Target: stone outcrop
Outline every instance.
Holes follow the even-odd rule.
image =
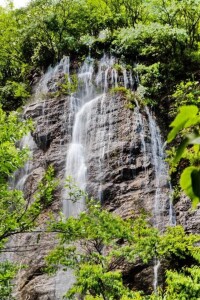
[[[179,201],[175,204],[176,216],[177,224],[181,224],[185,229],[187,233],[195,233],[200,234],[200,205],[198,205],[197,209],[192,208],[191,202],[189,198],[182,194]]]
[[[148,213],[152,223],[162,230],[170,224],[169,213],[170,209],[168,175],[161,169],[159,173],[159,181],[156,176],[155,167],[156,162],[158,170],[163,157],[159,157],[159,149],[155,149],[152,140],[152,133],[149,116],[147,111],[136,106],[134,110],[128,109],[126,96],[121,92],[113,94],[105,94],[83,111],[83,117],[87,125],[85,148],[85,157],[87,169],[86,189],[89,195],[99,199],[107,209],[116,213],[125,218],[130,216],[139,214],[144,211]],[[49,89],[50,93],[46,100],[32,102],[26,107],[25,114],[26,119],[30,117],[35,121],[35,129],[31,136],[35,143],[31,165],[24,184],[24,190],[26,198],[31,198],[48,166],[53,165],[56,177],[60,179],[60,185],[55,193],[54,202],[41,215],[39,219],[38,232],[23,234],[14,239],[12,243],[19,246],[20,251],[16,252],[13,259],[29,267],[20,271],[16,284],[15,296],[17,300],[60,300],[70,284],[70,275],[61,271],[53,277],[48,277],[44,272],[45,261],[44,257],[56,244],[56,238],[53,234],[40,232],[45,226],[50,211],[57,215],[62,208],[64,177],[67,151],[72,138],[72,132],[75,114],[71,109],[71,100],[70,96],[49,97],[54,95],[54,89]],[[177,222],[183,225],[188,232],[199,232],[199,211],[190,212],[190,203],[186,198],[175,205],[176,207]],[[133,286],[143,289],[152,284],[153,279],[149,274],[153,274],[153,264],[145,267],[139,264],[124,273],[124,280]]]
[[[62,98],[58,99],[52,99],[42,102],[30,104],[26,107],[25,118],[32,118],[35,123],[35,131],[31,134],[36,144],[33,151],[31,164],[32,166],[29,171],[24,184],[24,191],[26,199],[32,198],[33,195],[37,188],[37,184],[42,178],[48,166],[51,164],[55,168],[56,177],[60,179],[61,185],[63,180],[67,147],[67,143],[70,138],[70,133],[68,133],[65,121],[63,118],[67,110],[68,98]],[[39,232],[43,230],[48,219],[48,213],[52,212],[55,214],[62,210],[62,206],[61,193],[62,191],[61,186],[55,191],[55,200],[50,207],[45,210],[39,218],[39,225],[35,233],[26,233],[21,235],[14,239],[13,244],[20,245],[19,249],[14,256],[14,260],[28,266],[20,272],[16,284],[17,288],[15,292],[16,299],[21,300],[49,300],[58,299],[56,293],[56,288],[57,280],[56,276],[50,278],[43,270],[45,265],[44,258],[47,254],[56,244],[56,240],[53,234]]]
[[[155,178],[151,153],[151,138],[146,113],[142,114],[144,128],[142,129],[138,117],[138,110],[132,111],[126,108],[126,98],[122,95],[107,95],[103,101],[103,110],[101,101],[92,107],[90,124],[88,130],[87,152],[86,157],[88,169],[87,174],[87,192],[100,200],[109,210],[126,217],[146,211],[153,217],[153,211],[155,195]],[[26,107],[25,117],[31,117],[35,123],[35,131],[31,134],[37,146],[33,152],[32,169],[28,175],[24,186],[26,195],[34,193],[38,182],[42,177],[48,165],[52,164],[58,177],[61,181],[61,186],[64,178],[66,156],[69,142],[71,138],[72,131],[70,126],[68,126],[70,97],[49,99],[43,102],[33,103]],[[60,288],[57,276],[49,278],[43,271],[44,263],[44,257],[54,246],[56,242],[53,234],[40,234],[39,238],[37,233],[27,233],[18,238],[18,243],[23,251],[15,255],[16,259],[29,267],[19,273],[17,284],[16,298],[20,300],[50,300],[61,299],[56,284]],[[55,201],[40,217],[39,222],[42,228],[48,217],[48,212],[52,211],[56,214],[62,207],[62,187],[56,190]],[[161,213],[161,218],[166,225],[169,221],[168,211],[169,207],[168,196],[164,196],[168,189],[167,182],[164,183],[161,196],[165,198]],[[136,270],[140,270],[139,266],[132,274],[126,274],[126,278],[133,277],[137,283],[139,275]],[[143,269],[143,286],[151,280],[147,272]],[[146,148],[146,154],[142,148],[141,139],[141,129],[143,131]],[[63,280],[60,275],[59,280]]]

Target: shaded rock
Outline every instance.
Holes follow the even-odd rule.
[[[182,194],[179,201],[175,204],[176,216],[177,224],[180,224],[185,228],[186,232],[191,233],[195,233],[200,234],[200,203],[195,211],[192,207],[191,202],[191,201],[186,195]]]
[[[87,185],[86,189],[89,195],[99,199],[109,211],[113,211],[124,218],[138,215],[145,210],[153,224],[155,221],[155,196],[157,185],[152,157],[151,141],[147,114],[142,114],[143,129],[140,124],[137,110],[133,111],[126,109],[126,100],[119,95],[114,97],[108,95],[93,106],[90,115],[88,126],[86,148],[87,180]],[[70,114],[70,97],[61,97],[59,98],[52,98],[42,102],[30,104],[26,109],[25,114],[26,118],[32,117],[35,122],[35,130],[32,134],[37,146],[33,153],[32,169],[26,180],[25,186],[25,194],[27,198],[32,198],[38,183],[42,178],[48,165],[52,164],[55,169],[56,175],[62,182],[56,193],[54,203],[40,215],[39,222],[39,231],[45,228],[45,224],[48,219],[48,213],[53,212],[56,216],[62,207],[62,187],[64,180],[66,157],[69,143],[72,136],[72,128],[75,114]],[[42,272],[45,265],[44,257],[56,244],[56,238],[54,234],[41,233],[39,238],[37,233],[25,233],[15,239],[14,243],[21,246],[21,252],[16,253],[14,260],[27,265],[28,269],[22,270],[18,276],[16,296],[17,300],[61,300],[61,285],[64,293],[66,279],[62,276],[49,277]],[[137,263],[134,267],[124,270],[124,280],[133,289],[138,288],[151,291],[153,282],[153,264],[146,266]],[[191,212],[189,199],[183,199],[176,206],[177,221],[185,227],[188,232],[199,232],[200,226],[199,211]],[[161,180],[159,199],[159,213],[157,224],[158,228],[163,228],[169,224],[169,188],[166,175]],[[141,132],[146,145],[146,151],[141,141]]]

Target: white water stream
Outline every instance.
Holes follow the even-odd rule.
[[[168,187],[169,193],[169,221],[168,226],[175,226],[176,222],[173,207],[171,198],[172,192],[171,184],[170,184],[168,176],[169,172],[168,171],[168,167],[165,161],[164,144],[162,141],[160,130],[156,123],[155,119],[152,114],[146,106],[145,110],[148,117],[149,127],[150,132],[151,136],[151,141],[152,159],[154,168],[155,176],[155,186],[154,209],[153,214],[154,212],[154,227],[158,228],[160,231],[164,231],[166,225],[164,220],[165,220],[163,213],[165,211],[166,201],[163,197],[163,188]],[[161,266],[159,259],[155,258],[154,261],[154,280],[153,285],[155,294],[157,291],[159,275],[159,270]]]
[[[119,76],[117,71],[115,68],[115,59],[104,56],[99,63],[97,75],[94,71],[93,62],[90,58],[85,61],[78,74],[79,88],[77,92],[73,95],[73,99],[77,99],[77,101],[71,101],[71,108],[72,112],[75,112],[73,129],[71,142],[68,148],[66,160],[65,177],[70,176],[81,190],[85,191],[87,183],[87,155],[90,150],[90,146],[93,140],[99,135],[104,136],[108,133],[108,143],[103,145],[103,147],[99,149],[99,154],[100,170],[101,168],[101,162],[103,159],[105,151],[109,152],[109,142],[113,133],[113,129],[111,125],[109,125],[109,129],[107,133],[105,127],[102,129],[101,123],[106,123],[105,119],[95,123],[93,114],[95,110],[97,114],[97,107],[100,106],[100,115],[105,116],[104,112],[105,108],[105,95],[109,88],[116,87],[120,84],[126,86],[130,86],[131,82],[127,75],[126,68],[122,69],[122,82],[118,82]],[[84,208],[84,197],[75,203],[69,197],[67,189],[65,189],[63,195],[63,210],[66,217],[78,215]],[[96,127],[96,137],[90,137],[89,132],[91,127]],[[110,104],[110,108],[111,112],[107,121],[110,124],[112,124],[112,104]],[[99,183],[99,195],[101,198],[101,183]],[[72,114],[70,113],[70,118]]]

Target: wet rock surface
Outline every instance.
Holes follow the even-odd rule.
[[[33,194],[37,191],[37,186],[49,165],[53,165],[57,178],[62,182],[64,175],[65,162],[67,147],[67,143],[70,138],[70,134],[67,130],[66,121],[63,116],[67,113],[67,106],[70,100],[67,98],[51,99],[47,100],[42,103],[33,103],[26,107],[25,118],[32,118],[35,124],[35,130],[32,135],[36,145],[33,151],[31,163],[32,166],[27,175],[24,184],[24,193],[27,201],[33,201]],[[56,288],[57,280],[56,276],[50,278],[43,270],[45,266],[44,258],[47,254],[56,244],[56,239],[54,234],[44,233],[46,224],[49,218],[49,212],[53,212],[56,216],[62,209],[62,204],[61,195],[62,191],[61,184],[55,192],[55,199],[51,206],[46,209],[40,216],[38,221],[39,225],[35,233],[25,233],[13,238],[12,244],[19,248],[11,258],[15,261],[28,267],[19,272],[16,284],[16,288],[14,294],[17,300],[53,300],[58,299],[56,293]]]
[[[126,108],[126,99],[120,95],[112,96],[108,95],[93,105],[90,113],[91,119],[88,127],[86,152],[87,174],[87,192],[102,202],[108,209],[124,217],[136,215],[144,211],[148,212],[153,220],[154,210],[155,188],[155,174],[151,154],[151,143],[146,114],[142,113],[144,127],[143,131],[147,149],[145,154],[141,144],[141,131],[137,111],[132,111]],[[26,195],[31,195],[36,189],[37,183],[42,177],[49,164],[54,166],[57,177],[63,182],[65,170],[65,164],[67,151],[72,132],[67,123],[69,119],[69,111],[70,97],[47,100],[43,103],[30,104],[26,109],[25,116],[33,118],[35,125],[35,130],[32,135],[37,146],[34,150],[32,163],[33,168],[27,178],[24,186]],[[27,265],[28,269],[20,272],[17,282],[16,298],[20,300],[46,300],[61,299],[59,295],[60,283],[56,276],[50,278],[43,272],[44,262],[44,256],[57,244],[54,234],[40,234],[27,233],[18,238],[17,243],[21,245],[22,252],[15,255],[15,260]],[[145,269],[140,272],[135,269],[125,275],[126,279],[134,278],[133,285],[142,287],[151,284],[153,280]],[[43,229],[50,210],[57,214],[62,207],[62,188],[60,187],[56,192],[54,203],[40,216],[39,223]],[[162,188],[163,206],[160,212],[160,217],[165,225],[169,222],[168,207],[168,198],[166,194],[168,190],[167,181]],[[147,269],[152,270],[152,265]],[[62,282],[62,276],[58,279]],[[63,279],[63,286],[66,284]]]
[[[155,131],[155,124],[148,110],[142,109],[137,106],[132,110],[127,108],[127,99],[123,93],[105,93],[93,99],[84,107],[79,115],[81,119],[80,136],[84,136],[83,148],[85,163],[87,167],[86,178],[86,192],[98,200],[109,210],[125,218],[138,215],[145,210],[153,224],[162,230],[170,223],[169,213],[170,209],[168,176],[166,167],[163,163],[162,147],[158,131]],[[16,284],[15,295],[17,300],[61,300],[62,296],[69,286],[71,280],[70,275],[60,271],[53,277],[49,277],[45,274],[43,269],[45,265],[44,257],[56,244],[55,234],[43,233],[49,212],[57,216],[62,207],[64,181],[66,166],[66,156],[72,140],[73,126],[79,103],[78,99],[68,96],[55,98],[53,94],[56,90],[56,80],[55,76],[45,86],[50,97],[37,101],[36,96],[34,103],[30,103],[25,110],[25,118],[31,117],[35,123],[35,129],[32,133],[32,138],[35,142],[31,167],[24,178],[24,192],[27,200],[33,200],[33,195],[48,166],[52,164],[55,170],[56,177],[60,179],[60,185],[55,193],[54,202],[40,215],[38,228],[35,233],[25,233],[13,239],[10,244],[20,249],[11,258],[20,264],[24,264],[29,267],[20,271]],[[151,290],[153,285],[153,262],[148,266],[143,266],[139,263],[124,270],[124,279],[131,288]],[[182,199],[176,206],[177,222],[183,225],[188,232],[199,232],[199,211],[191,212],[189,199]],[[47,79],[52,77],[53,69]],[[62,78],[60,72],[57,77]],[[111,75],[109,80],[113,80]]]

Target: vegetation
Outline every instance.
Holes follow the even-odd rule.
[[[9,189],[8,180],[18,168],[22,167],[24,163],[28,158],[28,149],[19,149],[16,145],[17,141],[30,131],[33,127],[31,120],[21,121],[17,113],[10,113],[8,116],[0,107],[0,162],[1,160],[0,169],[0,213],[1,217],[0,222],[0,252],[6,251],[6,243],[10,236],[31,230],[35,224],[35,222],[41,211],[51,203],[53,199],[53,193],[57,185],[57,183],[53,177],[53,168],[50,166],[39,185],[37,193],[35,195],[35,201],[31,204],[29,199],[24,199],[22,191]],[[8,299],[11,289],[10,282],[18,268],[10,263],[6,261],[0,263],[0,291],[1,299]]]
[[[144,217],[124,220],[120,217],[111,213],[104,209],[97,203],[93,200],[87,200],[87,210],[81,213],[77,218],[73,217],[65,218],[50,224],[50,230],[59,232],[60,243],[51,253],[47,258],[48,267],[47,269],[50,273],[63,266],[64,270],[69,268],[74,271],[76,277],[76,281],[68,291],[65,297],[68,299],[77,299],[80,297],[86,299],[128,299],[184,299],[197,299],[200,292],[200,269],[198,266],[200,259],[200,250],[197,244],[200,240],[200,235],[187,235],[181,226],[169,228],[164,234],[160,234],[157,229],[151,227]],[[172,268],[166,272],[166,288],[162,291],[163,297],[153,294],[148,296],[138,292],[131,291],[123,282],[123,274],[122,270],[124,265],[129,265],[141,261],[146,264],[154,259],[155,257]],[[184,269],[180,266],[184,264]]]
[[[9,111],[16,110],[25,104],[31,93],[31,88],[36,77],[44,72],[50,64],[54,65],[65,55],[69,55],[75,65],[86,57],[89,51],[94,58],[99,58],[105,52],[115,55],[120,62],[114,66],[121,73],[120,63],[130,65],[134,72],[140,78],[140,86],[134,94],[121,87],[111,92],[123,94],[129,102],[128,107],[133,108],[132,100],[134,96],[141,102],[155,107],[167,125],[171,124],[172,129],[168,137],[168,142],[173,142],[170,159],[172,172],[180,174],[180,186],[192,200],[194,209],[200,201],[199,137],[200,67],[200,0],[59,0],[33,0],[25,7],[15,10],[11,2],[6,8],[0,7],[0,144],[0,252],[4,249],[8,238],[12,235],[30,230],[34,225],[42,209],[46,209],[52,202],[57,183],[54,179],[53,168],[50,166],[40,183],[32,205],[29,198],[25,200],[21,191],[8,189],[8,180],[18,168],[22,167],[28,156],[28,149],[18,149],[17,142],[34,127],[31,122],[20,120],[17,114]],[[105,211],[93,202],[88,202],[87,212],[83,213],[77,218],[70,218],[53,224],[50,229],[60,232],[61,243],[48,258],[50,272],[60,264],[67,268],[74,269],[77,281],[67,294],[68,298],[74,298],[77,293],[86,299],[163,299],[167,300],[184,299],[198,299],[200,292],[199,248],[194,243],[200,240],[198,236],[186,235],[181,227],[170,228],[162,236],[142,218],[135,220],[124,220]],[[166,272],[166,286],[160,294],[144,295],[139,292],[132,292],[123,282],[123,274],[120,267],[123,262],[132,263],[138,260],[148,263],[155,257],[172,267],[171,261],[176,267]],[[0,263],[0,299],[9,299],[11,288],[10,283],[17,269],[8,262]],[[70,78],[66,77],[58,86],[57,96],[63,94],[68,95],[77,90],[77,79],[75,75]],[[81,247],[81,252],[77,246],[77,241]],[[171,122],[176,115],[175,121]]]
[[[58,83],[58,89],[57,96],[62,95],[70,95],[75,92],[77,91],[78,85],[78,79],[76,75],[74,74],[69,77],[67,74],[66,75],[65,73],[64,80],[61,84],[61,82]]]
[[[127,102],[126,105],[127,108],[130,109],[134,109],[135,105],[135,100],[137,96],[137,94],[133,92],[129,89],[126,88],[122,86],[117,87],[113,88],[110,91],[111,95],[117,95],[117,94],[125,98]]]
[[[92,0],[62,0],[58,1],[48,0],[32,0],[28,6],[17,10],[10,5],[6,8],[0,7],[0,42],[2,46],[0,53],[0,99],[5,109],[18,108],[28,96],[30,91],[29,85],[32,81],[34,75],[45,70],[50,64],[54,64],[61,59],[63,55],[70,55],[71,59],[82,60],[88,53],[90,47],[92,56],[97,58],[105,51],[110,52],[126,63],[132,65],[136,64],[136,68],[140,77],[140,83],[146,87],[146,96],[152,100],[154,104],[165,112],[166,105],[173,108],[178,98],[174,94],[177,86],[199,81],[199,35],[200,5],[199,0],[169,0],[156,0],[152,1],[144,0],[123,0],[118,1]]]
[[[200,119],[198,107],[193,105],[188,106],[182,106],[179,113],[171,124],[172,129],[168,136],[168,142],[170,142],[179,134],[182,140],[178,148],[174,153],[174,157],[172,161],[172,166],[175,166],[174,170],[176,170],[176,167],[180,160],[183,158],[187,160],[190,165],[183,170],[180,179],[180,183],[181,187],[185,192],[193,201],[193,205],[195,208],[200,201],[200,171],[199,167],[200,159],[200,140],[199,129]]]

